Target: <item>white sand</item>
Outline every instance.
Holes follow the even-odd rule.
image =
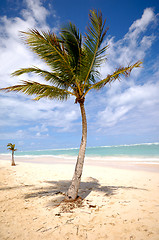
[[[37,240],[35,239],[56,240],[67,239],[74,240],[78,239],[99,240],[130,240],[159,240],[159,172],[148,171],[143,167],[144,171],[138,170],[134,171],[130,170],[131,164],[128,169],[123,169],[119,162],[120,168],[115,168],[103,166],[92,166],[87,163],[84,167],[79,195],[84,198],[82,206],[71,209],[65,208],[65,204],[56,207],[64,197],[60,192],[66,192],[74,171],[74,164],[41,164],[21,162],[17,161],[17,166],[13,167],[10,166],[10,161],[3,160],[1,156],[0,165],[0,239]]]

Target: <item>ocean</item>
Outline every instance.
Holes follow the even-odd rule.
[[[113,146],[105,146],[91,147],[87,147],[86,152],[86,157],[91,157],[100,158],[104,159],[104,158],[108,159],[108,157],[123,158],[141,158],[145,159],[146,158],[150,158],[155,161],[159,161],[159,143],[146,143],[142,144],[123,145]],[[24,151],[19,151],[15,152],[16,157],[17,156],[30,156],[34,157],[39,156],[53,156],[66,158],[71,157],[76,157],[78,154],[79,149],[77,148],[69,148],[67,149],[50,149],[44,150]]]

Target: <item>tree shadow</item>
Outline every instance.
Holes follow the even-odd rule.
[[[4,187],[0,188],[0,191],[11,190],[23,188],[32,187],[35,185],[21,185],[19,186],[8,187],[10,186],[6,187]]]
[[[81,182],[78,194],[82,199],[84,199],[93,191],[97,192],[101,192],[107,197],[117,194],[118,190],[122,189],[127,190],[140,190],[147,191],[147,189],[132,187],[134,186],[128,186],[130,187],[124,186],[102,186],[97,179],[92,178],[88,178],[87,181],[88,182]],[[39,198],[45,196],[53,196],[53,198],[58,202],[62,200],[60,199],[64,199],[64,196],[68,189],[71,183],[71,181],[66,180],[62,180],[60,181],[44,181],[51,186],[46,187],[38,188],[31,189],[35,191],[31,193],[25,195],[25,199],[33,198],[37,197]]]

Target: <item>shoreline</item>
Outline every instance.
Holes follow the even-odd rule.
[[[119,169],[128,169],[132,170],[141,171],[159,172],[159,159],[155,157],[155,161],[153,158],[146,158],[143,162],[143,158],[134,158],[128,157],[130,158],[124,157],[126,158],[118,157],[103,158],[91,157],[85,157],[85,161],[84,166],[86,165],[91,166],[107,167]],[[15,163],[18,162],[32,163],[39,164],[66,164],[74,165],[75,167],[76,161],[76,157],[71,157],[65,158],[57,156],[58,157],[52,156],[46,156],[42,155],[44,156],[15,156]],[[0,154],[0,160],[11,161],[11,155],[7,154],[8,155]]]
[[[122,158],[124,162],[125,161],[129,160],[130,161],[141,161],[145,160],[146,161],[159,162],[159,156],[143,156],[139,155],[133,156],[125,155],[121,155],[99,156],[95,155],[89,156],[85,155],[85,159],[99,160],[108,161],[117,160],[121,161]],[[51,155],[47,154],[43,155],[42,154],[38,155],[13,155],[17,158],[50,158],[67,159],[73,159],[77,158],[78,152],[77,155]],[[0,153],[0,157],[7,157],[11,155],[11,153]]]

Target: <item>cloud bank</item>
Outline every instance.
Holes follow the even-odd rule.
[[[23,42],[21,39],[20,31],[26,31],[30,28],[36,28],[46,30],[50,29],[47,23],[47,16],[49,15],[49,11],[43,6],[40,0],[26,0],[25,3],[26,8],[21,11],[21,17],[9,18],[8,19],[6,15],[0,18],[0,53],[1,51],[0,60],[1,67],[0,78],[0,88],[5,87],[16,84],[22,79],[28,79],[28,76],[26,75],[18,77],[10,77],[10,74],[19,68],[26,67],[34,65],[44,69],[48,68],[46,64],[33,54]],[[27,125],[32,122],[39,124],[37,128],[37,136],[41,136],[39,129],[43,126],[43,122],[47,121],[47,125],[56,127],[58,131],[66,131],[70,130],[72,131],[70,126],[71,122],[79,118],[79,108],[74,109],[68,102],[66,108],[66,103],[57,103],[56,101],[53,103],[45,99],[42,101],[37,102],[30,100],[30,98],[22,94],[17,95],[13,93],[6,94],[0,93],[0,100],[1,104],[0,108],[1,114],[0,125],[1,127],[10,126],[18,126],[22,127],[27,121]],[[42,81],[41,77],[29,76],[29,79],[38,81]],[[20,135],[18,131],[13,134],[15,138],[24,136],[26,134]],[[0,139],[7,138],[7,133],[3,134],[2,131]],[[10,138],[10,133],[8,133],[8,138]],[[31,132],[31,127],[28,131]],[[25,131],[20,130],[21,133]]]
[[[143,61],[143,68],[132,71],[130,79],[124,79],[120,82],[116,82],[111,85],[99,100],[103,104],[103,109],[98,112],[96,120],[98,126],[98,131],[106,132],[110,134],[125,133],[129,134],[132,133],[138,133],[150,131],[150,128],[155,129],[159,127],[159,123],[155,120],[159,118],[159,78],[158,69],[151,65],[151,73],[144,74],[147,70],[147,66],[144,62],[147,54],[150,50],[157,37],[154,32],[148,33],[151,27],[156,25],[157,17],[154,13],[152,8],[147,8],[140,19],[136,20],[130,27],[128,33],[123,38],[118,41],[113,37],[107,39],[105,43],[110,44],[108,55],[109,61],[102,66],[101,72],[103,77],[107,72],[111,73],[115,66],[121,66],[133,63],[139,60]],[[158,59],[156,64],[159,64]]]
[[[143,63],[144,69],[134,70],[130,78],[120,82],[116,82],[106,88],[100,92],[94,92],[89,95],[86,101],[86,105],[88,115],[89,129],[96,134],[96,131],[101,134],[115,134],[140,132],[144,133],[154,131],[159,127],[157,119],[159,118],[159,99],[158,95],[159,89],[159,73],[158,68],[159,58],[151,68],[151,73],[144,74],[148,67]],[[0,109],[1,115],[0,122],[1,132],[0,139],[22,139],[35,137],[40,138],[49,136],[49,127],[53,128],[57,131],[69,132],[70,131],[79,131],[80,121],[80,112],[78,107],[74,103],[74,99],[71,99],[66,102],[52,102],[45,99],[38,102],[34,102],[24,95],[20,94],[6,94],[0,93]],[[11,78],[10,74],[19,68],[34,65],[45,69],[48,67],[28,49],[21,40],[19,31],[25,31],[29,28],[50,29],[50,27],[47,23],[47,18],[50,13],[42,4],[41,0],[25,0],[25,8],[21,12],[21,17],[9,18],[3,15],[0,19],[0,63],[1,67],[0,76],[0,88],[16,84],[22,77]],[[151,27],[156,27],[157,21],[157,16],[152,8],[145,9],[141,18],[132,23],[126,35],[121,39],[116,41],[114,36],[108,36],[104,44],[109,44],[108,57],[109,60],[101,66],[101,75],[102,77],[113,72],[117,67],[145,59],[157,37]],[[13,126],[16,130],[11,132],[3,131],[8,126]],[[31,80],[42,80],[33,76]],[[54,29],[58,29],[55,24]],[[22,78],[27,79],[27,75]]]

